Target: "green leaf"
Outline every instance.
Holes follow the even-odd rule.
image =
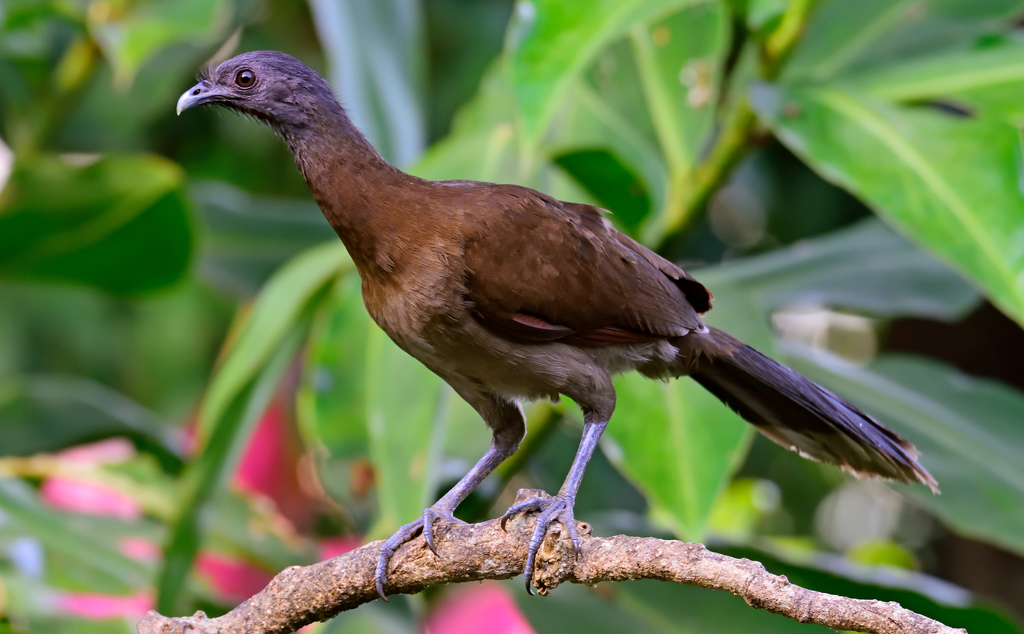
[[[348,270],[352,263],[342,245],[333,241],[311,249],[292,260],[271,279],[260,294],[242,331],[216,375],[207,393],[200,411],[199,422],[200,439],[205,438],[234,398],[253,378],[267,362],[300,315],[308,309],[309,302],[334,279]]]
[[[582,150],[561,155],[555,158],[554,162],[568,173],[594,196],[600,206],[606,209],[616,209],[612,219],[619,228],[630,233],[636,232],[650,208],[650,202],[644,183],[621,162],[616,155],[604,150]]]
[[[881,99],[899,102],[910,102],[942,99],[980,108],[982,116],[992,113],[1015,118],[1024,114],[1024,105],[1021,98],[1024,93],[1024,44],[1015,39],[1008,39],[997,45],[940,55],[914,58],[857,73],[843,82],[851,92],[862,92]]]
[[[729,21],[721,2],[697,2],[653,21],[636,24],[624,39],[604,44],[559,104],[557,124],[545,139],[544,154],[554,154],[560,166],[567,167],[562,156],[607,154],[622,165],[621,172],[639,177],[637,185],[619,184],[619,194],[611,198],[593,186],[604,181],[604,191],[611,187],[604,179],[608,161],[577,164],[570,174],[614,214],[610,218],[622,228],[634,233],[650,211],[662,218],[682,210],[681,200],[692,188],[692,173],[706,147],[714,127],[721,80],[722,59],[729,42]],[[647,232],[657,241],[659,228]],[[650,192],[649,201],[641,193]]]
[[[314,200],[256,196],[224,182],[197,183],[192,189],[204,228],[203,246],[197,267],[199,276],[202,280],[234,295],[252,296],[282,264],[309,248],[321,243],[338,240]]]
[[[306,336],[322,292],[350,267],[350,260],[341,245],[332,242],[309,250],[287,264],[266,286],[209,388],[199,415],[198,438],[202,453],[185,474],[179,516],[174,522],[164,550],[165,562],[158,585],[158,609],[165,613],[178,613],[186,579],[198,550],[205,538],[204,517],[214,496],[234,468],[256,422],[263,413],[285,371],[292,362]]]
[[[501,66],[496,64],[487,73],[476,96],[460,110],[455,119],[451,134],[433,146],[410,171],[420,177],[438,180],[453,179],[468,179],[491,182],[514,182],[521,185],[535,187],[559,198],[584,202],[590,200],[577,184],[560,170],[552,169],[547,165],[533,165],[517,151],[517,134],[514,122],[515,116],[514,102],[510,87]]]
[[[87,442],[115,436],[124,436],[147,441],[169,455],[176,455],[175,444],[169,433],[153,413],[121,394],[94,381],[74,376],[9,376],[0,383],[0,435],[4,440],[0,455],[11,456],[26,456],[43,452],[51,452]]]
[[[981,300],[975,288],[951,269],[896,234],[878,220],[867,220],[851,227],[773,252],[694,271],[695,276],[716,293],[715,307],[708,315],[708,320],[754,346],[771,346],[772,339],[766,329],[768,315],[776,309],[788,306],[822,306],[856,311],[879,317],[913,316],[948,321],[961,318]]]
[[[187,578],[199,549],[207,539],[210,505],[228,477],[234,470],[253,429],[277,390],[280,380],[298,352],[308,326],[308,317],[297,319],[279,341],[274,354],[261,365],[254,376],[238,390],[220,413],[205,439],[200,457],[190,465],[184,476],[178,517],[171,523],[170,532],[164,547],[164,564],[157,583],[157,609],[163,613],[179,613],[183,609]]]
[[[331,457],[321,466],[327,486],[342,500],[358,502],[349,482],[334,482],[342,464],[366,455],[372,460],[379,511],[372,535],[384,536],[418,516],[426,506],[434,502],[440,454],[455,395],[441,379],[394,344],[370,319],[363,306],[358,277],[351,276],[336,286],[310,342],[310,354],[300,398],[300,421],[307,438],[317,439],[327,447]]]
[[[701,541],[714,502],[743,458],[753,429],[709,393],[692,381],[677,380],[667,384],[650,380],[632,373],[616,378],[617,410],[605,434],[614,444],[604,442],[605,453],[648,497],[660,519],[668,519],[675,533],[686,540]]]
[[[180,280],[188,270],[193,238],[187,203],[180,189],[183,176],[179,167],[156,155],[112,155],[100,158],[79,160],[48,156],[16,162],[13,175],[0,196],[0,276],[50,279],[92,285],[117,293],[136,294],[164,288]]]
[[[298,399],[299,424],[309,439],[324,445],[334,460],[367,455],[369,444],[366,425],[366,372],[368,336],[372,323],[363,305],[360,279],[355,275],[343,276],[335,286],[316,317],[309,341],[303,380]]]
[[[425,129],[422,88],[426,72],[425,60],[428,56],[419,0],[349,0],[345,2],[330,0],[311,0],[309,4],[314,16],[314,23],[331,64],[330,83],[342,98],[353,120],[385,158],[400,166],[406,166],[421,153],[425,144]]]
[[[314,318],[308,343],[296,408],[298,425],[307,447],[326,449],[316,452],[320,481],[330,496],[341,505],[354,524],[350,530],[365,532],[371,522],[373,497],[368,494],[368,481],[353,477],[353,473],[361,473],[369,454],[369,440],[367,426],[366,385],[367,340],[371,322],[362,302],[361,285],[358,275],[350,274],[340,278]]]
[[[874,221],[780,251],[694,272],[720,297],[707,320],[768,353],[775,345],[768,318],[773,309],[791,305],[817,305],[845,307],[883,316],[914,315],[947,319],[958,317],[977,302],[973,288],[935,260]],[[618,407],[607,434],[613,444],[607,452],[626,475],[645,492],[659,514],[667,518],[676,532],[688,539],[700,539],[715,500],[743,456],[752,432],[747,424],[693,382],[680,380],[665,384],[653,382],[634,374],[617,378]]]
[[[792,345],[786,352],[794,368],[840,392],[913,442],[922,453],[921,463],[937,478],[942,495],[932,495],[921,487],[896,485],[958,532],[994,543],[1024,555],[1024,472],[1020,468],[1024,447],[1024,395],[997,382],[969,377],[941,363],[894,355],[882,357],[867,368],[854,367]]]
[[[413,520],[432,502],[438,483],[438,466],[452,397],[456,398],[448,386],[428,369],[399,348],[377,327],[373,325],[368,332],[366,374],[366,410],[370,457],[374,463],[380,513],[377,526],[371,531],[373,535],[385,536],[399,526]]]
[[[980,35],[1011,31],[1012,19],[1024,9],[1022,0],[988,0],[984,2],[973,0],[864,0],[855,3],[844,0],[827,0],[814,12],[802,37],[782,73],[783,81],[812,80],[830,80],[851,70],[884,65],[919,55],[930,55],[964,48]]]
[[[115,69],[115,80],[122,85],[129,84],[146,61],[162,49],[176,43],[203,40],[210,42],[228,26],[231,18],[232,6],[228,0],[151,0],[147,2],[125,5],[103,5],[107,10],[91,10],[87,12],[91,33]]]
[[[45,507],[40,503],[33,490],[20,480],[13,478],[0,478],[0,523],[13,525],[18,532],[31,536],[59,557],[66,558],[91,570],[98,583],[126,592],[148,586],[151,571],[144,565],[124,555],[109,530],[97,530],[93,518],[61,513]]]
[[[864,199],[894,226],[974,279],[998,307],[1020,323],[1024,323],[1024,205],[1018,185],[1017,158],[1017,131],[1000,120],[963,120],[920,109],[898,107],[852,95],[838,88],[825,87],[776,92],[762,86],[755,93],[754,106],[780,139],[821,174]]]
[[[630,34],[633,50],[658,140],[671,170],[687,172],[696,164],[707,137],[714,125],[715,110],[720,86],[722,58],[727,51],[730,29],[728,15],[720,2],[696,4],[655,23],[634,26]]]
[[[653,130],[639,84],[633,91],[624,75],[636,79],[628,47],[624,44],[603,52],[596,64],[592,80],[579,83],[565,104],[565,123],[551,140],[550,152],[555,155],[555,161],[596,198],[598,203],[613,212],[611,219],[621,229],[634,232],[652,209],[663,209],[668,195],[668,169]],[[613,194],[605,174],[607,167],[592,162],[573,165],[563,159],[577,155],[593,155],[599,152],[605,154],[612,165],[619,164],[619,190]],[[599,83],[607,86],[627,86],[622,90],[600,90]]]
[[[495,65],[485,75],[475,96],[459,110],[454,120],[451,133],[430,148],[411,170],[418,176],[434,180],[457,179],[470,179],[491,182],[501,182],[521,173],[515,148],[514,107],[510,86],[499,65]]]
[[[506,48],[508,74],[519,110],[519,121],[524,139],[528,145],[536,145],[549,123],[569,84],[603,46],[627,34],[634,28],[666,15],[699,0],[521,0],[516,6],[508,33]]]

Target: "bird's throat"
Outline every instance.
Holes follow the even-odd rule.
[[[409,183],[419,181],[386,162],[342,111],[339,116],[321,118],[300,131],[281,131],[293,152],[297,166],[325,216],[345,245],[362,275],[386,275],[390,273],[403,250],[412,238],[406,216],[407,206],[401,201],[410,194]]]

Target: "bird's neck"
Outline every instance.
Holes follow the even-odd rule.
[[[410,208],[402,200],[422,181],[403,172],[386,161],[348,118],[341,106],[336,109],[316,113],[301,130],[282,130],[282,134],[293,151],[297,165],[320,208],[345,245],[362,275],[389,275],[399,256],[416,236],[410,224]]]

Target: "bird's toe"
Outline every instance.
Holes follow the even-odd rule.
[[[581,545],[579,531],[575,520],[573,508],[575,499],[561,494],[551,498],[531,498],[516,504],[509,508],[500,520],[503,530],[507,521],[517,514],[532,511],[540,511],[528,546],[527,558],[524,567],[524,573],[527,592],[533,595],[533,576],[536,569],[536,558],[550,525],[556,522],[560,522],[565,526],[576,554],[578,555]]]
[[[391,558],[401,545],[413,539],[422,533],[429,549],[437,556],[433,527],[434,520],[440,519],[455,523],[466,523],[455,518],[449,510],[427,507],[421,517],[401,527],[389,538],[383,542],[378,552],[378,558],[375,573],[375,583],[378,594],[384,601],[388,602],[383,587],[386,582],[387,574],[387,568]]]

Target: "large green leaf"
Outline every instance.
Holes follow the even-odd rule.
[[[846,229],[796,244],[786,249],[694,271],[695,275],[717,295],[714,308],[708,315],[709,321],[756,346],[771,346],[772,339],[766,328],[769,315],[778,308],[789,306],[827,307],[851,310],[879,317],[913,316],[948,321],[959,319],[978,304],[980,298],[973,286],[948,267],[899,236],[878,220],[868,220]]]
[[[380,513],[376,534],[385,535],[400,525],[412,520],[431,502],[438,482],[437,466],[445,435],[450,389],[434,374],[399,348],[377,327],[370,328],[367,344],[366,384],[367,416],[370,456],[375,466]]]
[[[201,182],[193,186],[192,191],[205,229],[196,272],[202,280],[232,294],[247,297],[253,295],[282,264],[307,249],[321,243],[335,241],[337,237],[314,200],[256,196],[224,182]]]
[[[278,342],[273,355],[260,366],[250,381],[240,386],[215,420],[212,428],[204,438],[202,453],[188,468],[183,478],[177,517],[173,519],[164,549],[164,564],[157,582],[157,608],[163,613],[180,613],[187,590],[186,582],[199,549],[207,541],[209,511],[216,494],[234,470],[253,429],[277,390],[280,380],[298,352],[309,320],[298,318]]]
[[[454,120],[451,133],[430,148],[410,171],[421,177],[438,180],[451,179],[467,179],[498,182],[509,182],[521,174],[515,149],[514,107],[510,86],[499,65],[495,65],[486,73],[474,98],[461,108]]]
[[[339,280],[315,320],[309,341],[303,380],[298,399],[299,423],[308,439],[324,445],[334,460],[367,455],[369,444],[366,425],[366,370],[368,338],[371,322],[362,302],[361,285],[357,275],[348,275]]]
[[[1018,133],[1004,121],[987,119],[963,120],[923,109],[899,107],[857,96],[834,86],[776,91],[763,85],[755,93],[755,107],[782,141],[828,179],[859,195],[898,229],[975,279],[997,306],[1019,322],[1024,324],[1024,202],[1019,189],[1017,165]]]
[[[635,26],[629,34],[646,99],[662,150],[671,169],[685,172],[693,168],[713,127],[721,77],[721,62],[729,43],[729,23],[727,11],[720,2],[702,2],[653,23]]]
[[[897,485],[959,532],[991,542],[1024,555],[1024,470],[1020,469],[1024,448],[1024,396],[1011,388],[992,381],[968,377],[945,365],[935,362],[898,356],[884,356],[867,368],[860,368],[812,354],[805,349],[791,347],[786,350],[796,369],[840,392],[911,440],[922,452],[922,464],[937,478],[942,495],[932,495],[921,487]]]
[[[229,25],[232,9],[230,0],[151,0],[131,5],[102,5],[105,9],[87,11],[89,25],[93,36],[115,69],[117,81],[123,85],[129,83],[143,64],[161,49],[179,42],[211,40]]]
[[[199,425],[201,440],[210,432],[231,402],[263,367],[300,316],[309,309],[309,304],[314,297],[340,275],[350,270],[351,261],[341,244],[330,242],[309,250],[287,264],[271,279],[261,293],[241,333],[217,373],[206,395],[200,412]]]
[[[65,558],[92,571],[96,581],[109,591],[128,592],[148,585],[151,570],[143,564],[128,557],[122,553],[116,540],[117,535],[110,532],[110,523],[107,519],[105,530],[98,530],[98,524],[105,523],[89,517],[57,512],[42,505],[35,493],[26,483],[14,478],[0,478],[0,526],[6,528],[12,526],[24,535],[30,535],[40,542],[58,558]]]
[[[681,201],[692,188],[691,179],[714,127],[721,80],[721,57],[729,43],[727,14],[720,2],[698,2],[657,20],[636,25],[624,39],[609,43],[600,49],[559,105],[558,122],[546,139],[546,151],[603,205],[614,212],[611,218],[623,229],[634,233],[650,211],[660,223],[648,231],[654,241],[660,240],[667,218],[684,210]]]
[[[506,50],[509,77],[518,106],[523,138],[530,144],[536,144],[544,133],[569,84],[602,47],[643,25],[700,0],[538,0],[518,2],[509,29]]]
[[[268,282],[211,384],[199,414],[198,437],[201,454],[185,473],[179,510],[164,548],[165,562],[158,584],[158,608],[165,613],[179,612],[187,577],[207,530],[204,518],[215,495],[234,468],[257,420],[261,416],[308,333],[310,322],[325,289],[340,275],[349,270],[350,261],[340,244],[330,243],[310,250],[293,260]]]
[[[400,166],[406,166],[422,152],[425,142],[425,130],[422,91],[428,53],[423,32],[422,13],[419,0],[349,0],[345,2],[330,0],[310,0],[315,25],[331,63],[330,82],[341,97],[353,120],[386,158]]]
[[[517,151],[518,138],[515,123],[515,106],[508,80],[500,65],[495,65],[486,74],[475,97],[460,110],[454,122],[451,134],[430,148],[410,171],[420,177],[439,180],[450,179],[467,179],[495,182],[509,182],[538,188],[554,196],[564,199],[584,202],[590,200],[576,182],[557,169],[551,169],[549,165],[533,165]]]
[[[192,249],[192,230],[186,201],[180,189],[183,175],[179,167],[155,155],[111,155],[106,157],[77,159],[46,156],[16,162],[14,172],[0,196],[0,276],[52,279],[87,284],[119,293],[134,294],[162,288],[181,280],[187,269]]]
[[[115,436],[125,436],[146,442],[168,455],[176,455],[173,439],[154,413],[102,384],[83,378],[63,376],[36,375],[7,377],[0,384],[0,435],[3,439],[0,455],[21,456],[60,450],[77,444]]]
[[[843,82],[854,92],[864,92],[880,99],[901,102],[945,100],[980,109],[983,116],[992,112],[1018,118],[1024,109],[1024,43],[1016,39],[1008,39],[995,45],[940,55],[914,58],[854,74]]]
[[[855,69],[884,65],[911,57],[968,48],[979,35],[1010,31],[1012,18],[1024,9],[1022,0],[864,0],[857,2],[842,0],[826,0],[813,14],[800,41],[783,71],[784,80],[812,79],[816,81],[829,80]]]
[[[658,520],[666,521],[681,538],[696,541],[702,540],[712,505],[743,457],[753,430],[735,414],[723,406],[708,392],[689,380],[674,381],[667,384],[649,380],[635,373],[618,377],[615,382],[617,394],[617,411],[606,433],[611,442],[605,442],[605,452],[632,481],[646,493]]]
[[[978,301],[971,286],[933,258],[910,245],[877,222],[867,223],[781,251],[695,272],[720,297],[708,320],[766,352],[775,348],[768,317],[774,309],[791,305],[814,305],[849,308],[881,316],[913,315],[945,319],[957,318]],[[680,534],[689,539],[700,539],[713,503],[742,456],[751,432],[745,423],[697,385],[685,380],[665,384],[649,381],[633,374],[617,378],[618,408],[607,434],[611,442],[608,452],[623,472],[647,494],[655,509]]]

